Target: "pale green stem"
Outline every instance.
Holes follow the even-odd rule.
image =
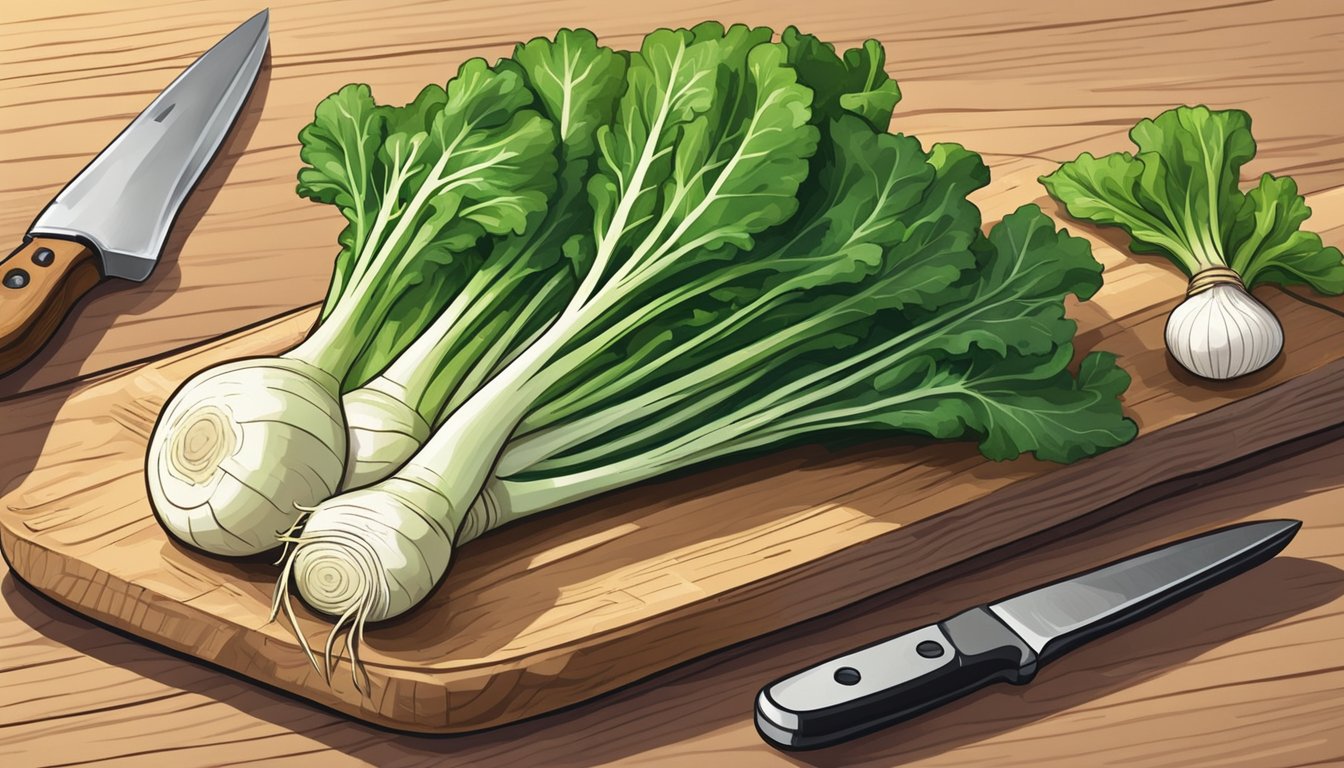
[[[514,315],[513,322],[490,349],[490,354],[484,355],[472,365],[468,373],[445,401],[437,420],[441,422],[445,418],[463,402],[477,391],[483,383],[495,375],[510,362],[540,334],[544,332],[546,325],[542,325],[531,337],[518,342],[520,334],[536,317],[540,308],[548,302],[568,279],[567,275],[558,272],[551,278],[522,310]]]
[[[464,515],[480,491],[507,438],[545,384],[536,385],[537,374],[565,344],[575,330],[583,327],[589,318],[585,310],[590,296],[601,285],[601,276],[620,239],[654,155],[669,108],[669,99],[665,99],[650,129],[649,138],[630,178],[630,190],[614,211],[611,224],[597,252],[593,266],[557,322],[475,394],[454,411],[416,455],[394,476],[441,490],[449,510]],[[670,72],[674,80],[683,51],[679,49]]]
[[[765,394],[752,405],[755,411],[771,414],[768,418],[779,418],[789,412],[803,409],[804,401],[817,402],[893,367],[923,349],[921,344],[911,343],[922,339],[925,343],[938,336],[953,332],[958,323],[972,319],[1010,285],[1017,276],[1023,258],[1020,253],[1009,275],[991,291],[958,308],[942,313],[848,359],[842,364],[852,372],[842,377],[835,368],[816,372]],[[792,344],[792,337],[805,338],[810,330],[805,326],[795,326],[783,335],[761,340],[732,357],[737,360]],[[537,456],[554,449],[557,443],[568,442],[563,431],[538,432],[536,445],[529,445],[530,437],[518,441],[516,450],[525,451],[524,456]],[[542,460],[525,466],[508,456],[516,449],[512,445],[500,464],[511,469],[510,474],[531,470],[552,470],[556,464]],[[693,372],[674,384],[690,387],[698,380],[712,380],[718,373],[711,365]],[[618,455],[627,440],[614,440],[603,445],[600,450],[604,455]],[[660,429],[669,429],[684,420],[684,414],[674,413],[662,418]],[[591,453],[564,457],[565,465],[602,458]],[[585,417],[585,430],[605,419],[610,423],[611,416],[599,413]],[[700,427],[696,434],[711,433],[722,426],[717,422]],[[747,419],[746,414],[734,414],[733,419]],[[900,353],[891,358],[885,355],[898,349]],[[670,395],[666,385],[659,394]],[[623,403],[614,407],[621,408],[633,404]]]
[[[780,443],[794,435],[780,431],[766,432],[756,429],[756,423],[729,420],[717,425],[716,431],[662,446],[652,451],[611,463],[602,463],[591,468],[538,479],[501,479],[491,482],[490,491],[496,502],[506,513],[491,521],[494,527],[534,514],[718,458]],[[957,388],[942,388],[903,393],[884,400],[883,407],[890,409],[910,402],[951,392]],[[806,434],[810,429],[799,430],[796,434]]]

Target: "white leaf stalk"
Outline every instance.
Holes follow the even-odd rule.
[[[341,303],[308,340],[284,356],[243,359],[211,368],[189,379],[174,393],[160,415],[149,442],[146,476],[152,506],[162,525],[181,541],[220,556],[248,556],[277,548],[277,537],[293,527],[299,512],[336,492],[343,474],[348,434],[341,405],[340,379],[356,358],[350,344],[341,344],[337,334],[353,311],[351,303]]]
[[[465,288],[420,336],[381,374],[343,398],[348,433],[348,449],[341,489],[360,488],[390,476],[426,442],[434,427],[476,391],[491,376],[511,360],[552,316],[545,313],[572,283],[569,273],[562,270],[536,280],[528,273],[517,279],[501,279],[511,260],[505,259],[492,263],[474,275]],[[523,247],[508,255],[525,260],[533,254],[531,248]],[[549,229],[540,233],[535,243],[545,245]]]
[[[1191,279],[1185,300],[1172,311],[1165,328],[1165,339],[1168,350],[1181,366],[1200,377],[1216,380],[1226,380],[1249,374],[1268,366],[1282,351],[1284,342],[1283,329],[1273,313],[1246,290],[1238,274],[1227,267],[1211,267],[1195,274]]]
[[[329,313],[303,343],[284,355],[235,361],[201,372],[181,386],[164,409],[150,439],[146,471],[151,502],[165,529],[186,543],[218,555],[248,556],[279,547],[279,537],[294,527],[301,511],[333,495],[341,487],[348,450],[347,427],[341,400],[341,384],[409,282],[404,276],[423,268],[416,260],[455,222],[469,220],[482,208],[493,221],[520,196],[481,186],[481,178],[529,165],[544,180],[555,171],[550,150],[538,137],[551,134],[549,126],[537,113],[491,107],[497,96],[483,88],[461,107],[486,105],[471,114],[440,112],[429,131],[395,133],[384,146],[387,192],[353,259],[353,269]],[[356,433],[362,444],[402,433],[422,439],[429,426],[404,413],[389,418],[384,433]],[[473,59],[448,91],[507,81]],[[385,403],[372,391],[354,399],[355,408],[377,409]],[[517,146],[530,140],[537,157],[520,157]],[[396,194],[416,181],[413,195]],[[507,139],[531,131],[511,147]],[[461,117],[452,129],[446,128],[454,116]]]
[[[557,193],[536,229],[495,242],[484,262],[431,325],[380,374],[344,398],[349,433],[349,449],[342,489],[360,488],[388,477],[422,446],[430,432],[533,341],[562,309],[575,287],[578,234],[591,228],[592,214],[584,187],[590,176],[596,126],[609,124],[623,85],[624,57],[598,44],[596,37],[586,30],[560,30],[553,41],[542,37],[516,47],[513,58],[499,66],[516,70],[537,96],[537,107],[558,130],[560,168]]]
[[[348,326],[359,321],[357,308],[377,283],[373,278],[395,249],[390,244],[403,237],[414,216],[402,216],[373,260],[309,338],[285,356],[232,361],[195,375],[175,392],[156,424],[147,457],[146,477],[154,510],[165,528],[184,542],[218,555],[247,556],[277,548],[277,538],[294,525],[300,511],[337,492],[342,477],[347,446],[346,426],[340,399],[340,379],[355,359],[356,350],[344,339]],[[435,186],[426,184],[411,206],[422,208]],[[387,200],[377,223],[380,227],[390,221],[393,199]],[[418,153],[412,153],[397,168],[408,174]],[[371,249],[381,241],[376,234],[365,241]]]

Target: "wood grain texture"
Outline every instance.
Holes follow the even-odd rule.
[[[987,9],[976,3],[937,3],[923,8],[907,4],[834,3],[823,6],[764,2],[700,7],[692,3],[657,11],[657,18],[639,4],[596,4],[577,9],[566,4],[528,3],[523,5],[394,3],[379,10],[353,3],[274,5],[275,88],[267,90],[265,118],[254,125],[244,150],[222,156],[255,175],[238,177],[220,190],[223,178],[214,172],[216,200],[189,238],[179,233],[179,264],[194,271],[193,277],[146,288],[154,298],[108,292],[84,306],[81,330],[71,332],[60,350],[19,376],[0,381],[7,391],[18,391],[97,371],[221,332],[319,295],[325,278],[330,249],[338,224],[318,208],[297,205],[288,187],[294,165],[292,137],[320,95],[355,77],[368,80],[385,99],[408,98],[424,82],[439,78],[469,54],[503,52],[510,40],[550,31],[563,24],[587,24],[616,44],[628,44],[653,23],[688,23],[708,16],[779,24],[791,20],[836,41],[851,42],[868,33],[885,41],[892,56],[888,66],[902,83],[906,96],[898,120],[899,127],[929,140],[959,140],[984,153],[996,172],[996,183],[977,198],[993,215],[1041,196],[1033,177],[1085,148],[1098,153],[1122,146],[1124,129],[1136,119],[1182,101],[1202,101],[1214,106],[1242,106],[1252,110],[1263,151],[1248,172],[1270,170],[1293,173],[1307,191],[1327,191],[1343,182],[1339,104],[1323,95],[1339,79],[1341,66],[1336,54],[1342,32],[1337,10],[1332,3],[1192,3],[1177,9],[1165,3],[1137,2],[1120,8],[1099,4],[1070,9],[1051,3],[1015,4],[1013,8]],[[283,727],[254,727],[267,710],[293,706],[197,668],[190,668],[215,682],[208,693],[182,692],[151,679],[148,685],[112,685],[125,699],[118,704],[88,707],[98,711],[80,714],[81,702],[72,709],[37,714],[40,724],[62,722],[46,737],[22,738],[16,744],[57,746],[50,734],[79,722],[105,728],[106,737],[91,736],[95,744],[116,745],[119,725],[145,720],[176,730],[139,747],[141,755],[165,747],[187,762],[215,763],[252,757],[302,762],[333,748],[347,754],[351,760],[387,764],[428,762],[459,753],[454,745],[487,744],[481,751],[466,750],[462,761],[505,765],[505,753],[520,755],[518,765],[559,754],[558,764],[581,765],[643,756],[685,760],[713,753],[740,765],[780,760],[759,746],[746,728],[746,705],[719,705],[713,686],[680,685],[678,676],[658,688],[662,701],[673,702],[666,713],[655,706],[648,714],[623,695],[587,719],[579,712],[472,738],[440,742],[386,736],[295,707],[291,710],[302,714],[286,724],[304,734],[288,734]],[[52,6],[26,10],[42,19],[14,19],[47,40],[22,43],[4,52],[3,76],[9,80],[0,95],[8,126],[29,124],[22,147],[7,138],[0,142],[0,162],[5,162],[5,212],[15,214],[14,198],[38,198],[34,212],[82,162],[77,158],[48,158],[31,153],[33,137],[60,135],[61,145],[51,144],[55,153],[80,140],[90,144],[83,157],[91,156],[198,50],[253,10],[230,3],[203,3],[182,11],[182,17],[165,24],[166,12],[153,8],[98,10]],[[933,763],[999,764],[995,758],[1021,749],[1021,764],[1071,763],[1092,733],[1109,729],[1084,713],[1076,728],[1051,731],[1058,716],[1041,725],[1044,734],[1058,733],[1059,739],[1016,737],[1026,724],[1008,717],[1004,731],[978,723],[964,723],[962,742],[925,739],[924,757]],[[1286,730],[1276,710],[1297,691],[1310,698],[1303,679],[1325,679],[1320,691],[1339,681],[1325,672],[1312,676],[1307,672],[1329,668],[1318,651],[1314,667],[1309,656],[1299,670],[1286,677],[1265,705],[1243,707],[1230,714],[1241,726],[1236,735],[1251,741],[1276,733],[1300,733],[1306,748],[1281,748],[1269,741],[1268,755],[1243,750],[1225,760],[1232,764],[1244,754],[1266,759],[1244,764],[1269,765],[1332,760],[1327,724],[1339,724],[1338,710],[1317,709],[1304,731]],[[1189,727],[1199,722],[1172,716],[1180,708],[1151,710],[1142,700],[1118,704],[1129,716],[1118,719],[1110,744],[1129,743],[1151,726],[1149,711],[1188,728],[1185,738],[1160,739],[1166,750],[1116,749],[1115,755],[1131,757],[1130,764],[1191,764],[1180,756],[1196,753],[1216,730]],[[610,528],[602,513],[580,513],[575,524],[538,523],[532,550],[527,550],[526,526],[497,535],[507,548],[516,537],[523,540],[519,553],[546,554],[552,563],[573,561],[564,545],[582,546],[579,528],[593,534]],[[1107,349],[1111,339],[1136,339],[1131,349],[1160,358],[1160,337],[1135,335],[1128,326],[1112,326],[1105,317],[1087,319],[1101,305],[1083,305],[1077,311],[1090,331],[1086,343]],[[859,461],[854,480],[871,482],[887,457],[860,453],[837,457],[813,455],[789,459],[810,483],[834,471],[833,461]],[[1138,281],[1125,295],[1176,295],[1181,281],[1167,270],[1155,269],[1123,278]],[[28,179],[27,172],[46,164],[63,162],[75,166],[50,181],[46,191],[9,189],[9,179]],[[17,424],[36,408],[63,409],[63,397],[48,400],[16,399],[0,405],[0,424]],[[87,106],[119,98],[106,80],[130,83],[135,103],[119,114],[109,108],[107,120],[87,120]],[[1174,412],[1196,413],[1209,393],[1187,387],[1158,397]],[[907,736],[875,740],[888,746],[863,759],[882,766],[896,761]],[[1141,304],[1106,308],[1139,324],[1149,311],[1148,325],[1155,328],[1163,309],[1150,310]],[[10,434],[69,451],[72,434],[60,441],[40,428]],[[33,465],[32,454],[27,450],[6,455],[0,465],[17,476]],[[31,51],[47,50],[58,40],[71,60],[55,68]],[[102,461],[89,454],[88,460],[66,470],[112,477]],[[136,755],[108,745],[89,752],[134,762]],[[485,547],[495,546],[489,538],[479,545],[480,579],[491,575]],[[236,698],[231,691],[244,698],[245,715],[211,702]],[[768,672],[754,677],[754,685],[790,668],[770,658]],[[239,185],[244,188],[233,204],[256,203],[245,209],[225,207],[226,194]],[[828,652],[840,651],[854,636],[837,630]],[[625,745],[601,754],[593,751],[593,738]],[[875,507],[892,504],[896,496],[876,494],[864,500]],[[196,719],[198,710],[220,711],[230,715],[215,721]],[[862,571],[890,569],[892,562],[873,557]],[[73,745],[65,744],[66,761],[88,759]],[[1216,392],[1214,404],[1236,400],[1237,393]],[[811,652],[801,646],[791,663],[812,660]],[[1270,301],[1281,314],[1290,299],[1273,295]],[[256,755],[241,746],[256,740],[267,743]],[[87,137],[101,124],[111,133],[95,141]],[[1313,197],[1321,220],[1330,198]],[[67,502],[52,495],[46,512],[54,512]],[[135,421],[135,413],[118,413],[101,419]],[[1222,699],[1198,697],[1181,699],[1189,706]],[[1338,221],[1334,219],[1328,241],[1339,242]],[[257,145],[260,137],[279,137],[276,146]],[[997,515],[999,524],[1011,525],[1012,510]],[[237,741],[225,752],[205,745]],[[18,214],[12,223],[21,228],[30,215]],[[173,287],[186,288],[192,299],[179,298]],[[162,655],[134,646],[148,658],[163,659]],[[943,604],[921,621],[947,613]],[[72,704],[68,697],[51,696],[45,700]],[[65,122],[50,115],[68,107]],[[1113,286],[1122,276],[1114,270],[1107,276]],[[1118,253],[1102,254],[1112,268]],[[190,204],[202,211],[199,190]],[[1245,428],[1233,437],[1258,437]],[[286,13],[293,26],[282,27],[279,20]],[[1011,578],[1000,573],[998,584],[1012,584]],[[1151,532],[1139,532],[1144,544],[1150,543]],[[1323,335],[1318,345],[1329,350],[1329,338]],[[47,748],[41,754],[46,758],[61,751]],[[44,100],[47,112],[29,105]],[[530,735],[539,729],[544,733],[535,743]],[[107,47],[105,40],[132,41]],[[520,750],[517,739],[528,740],[528,748]],[[567,542],[556,540],[557,531],[564,531]],[[187,734],[202,736],[197,747]],[[116,679],[143,679],[138,673]],[[841,757],[828,764],[851,764]],[[249,156],[255,146],[264,157]],[[898,605],[917,599],[907,594]],[[581,569],[575,583],[585,585]],[[266,121],[289,121],[280,127]],[[785,605],[790,595],[775,598]],[[5,29],[16,29],[6,17]],[[967,601],[984,599],[983,592]],[[1304,644],[1307,653],[1318,646]],[[13,483],[0,480],[0,489]],[[1174,743],[1194,752],[1181,752]],[[157,76],[162,82],[145,84]]]
[[[0,377],[17,368],[37,353],[51,338],[78,301],[102,280],[96,254],[88,247],[77,242],[46,237],[36,237],[28,240],[0,262],[0,324]]]
[[[1279,768],[1344,764],[1344,668],[1337,649],[1344,631],[1344,481],[1344,441],[1336,440],[1254,469],[1234,465],[1205,487],[1114,516],[1103,512],[786,630],[723,651],[558,714],[478,734],[441,738],[393,734],[349,721],[102,629],[50,603],[5,574],[0,590],[0,753],[19,757],[21,766],[170,764],[184,768],[229,765],[580,767],[603,765],[817,766],[821,768],[1098,766]],[[1045,667],[1029,687],[992,687],[921,718],[833,749],[785,755],[762,744],[750,721],[751,700],[762,683],[824,657],[945,617],[948,613],[1174,539],[1230,523],[1278,517],[1301,518],[1305,527],[1284,553],[1270,563],[1144,621],[1086,645]]]

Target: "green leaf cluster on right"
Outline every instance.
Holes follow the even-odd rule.
[[[1165,255],[1190,276],[1210,267],[1229,267],[1238,273],[1247,290],[1261,284],[1306,285],[1329,296],[1344,293],[1344,256],[1338,248],[1324,246],[1319,235],[1300,229],[1311,213],[1292,178],[1263,174],[1255,187],[1243,193],[1239,185],[1241,168],[1257,154],[1249,114],[1238,109],[1215,111],[1204,106],[1182,106],[1137,123],[1129,134],[1138,152],[1118,152],[1098,158],[1086,153],[1040,179],[1052,196],[1063,204],[1071,216],[1122,229],[1130,235],[1132,251]]]

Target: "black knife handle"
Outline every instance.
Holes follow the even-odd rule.
[[[784,749],[810,749],[829,745],[914,716],[996,681],[1024,684],[1034,676],[1038,660],[1031,647],[982,605],[945,620],[841,655],[765,686],[756,698],[756,729],[771,744]]]

